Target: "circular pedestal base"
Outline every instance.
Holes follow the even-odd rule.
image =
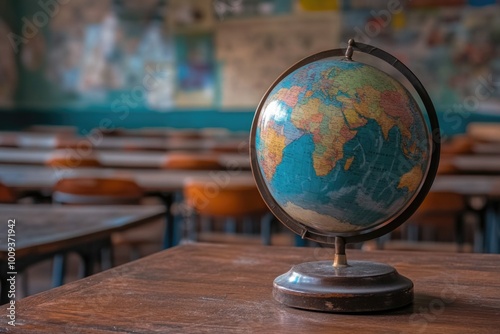
[[[408,279],[400,274],[392,267],[386,264],[362,261],[349,261],[349,267],[334,268],[331,261],[319,261],[303,263],[295,266],[288,272],[276,278],[274,282],[273,295],[276,300],[288,306],[304,309],[328,312],[367,312],[387,310],[404,306],[413,302],[413,283]]]

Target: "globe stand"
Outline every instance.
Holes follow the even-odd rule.
[[[290,307],[317,311],[354,313],[380,311],[402,307],[413,302],[413,283],[407,278],[401,275],[392,267],[386,264],[363,261],[347,261],[344,244],[361,242],[380,237],[394,230],[412,216],[423,201],[430,189],[438,169],[440,152],[440,129],[435,109],[427,92],[413,72],[395,57],[373,46],[355,42],[351,38],[346,49],[336,49],[324,51],[305,58],[286,70],[266,92],[259,105],[252,125],[250,150],[252,171],[261,195],[271,211],[280,221],[292,231],[303,238],[324,244],[335,244],[335,255],[333,261],[306,262],[296,265],[289,271],[274,280],[273,296],[278,301]],[[354,231],[331,231],[322,229],[315,225],[306,224],[290,215],[275,199],[267,184],[266,176],[259,161],[257,144],[258,132],[261,128],[261,118],[268,112],[266,104],[270,95],[279,84],[298,70],[312,63],[326,59],[344,57],[341,61],[352,62],[354,50],[379,59],[400,72],[415,90],[427,112],[430,129],[427,129],[430,159],[418,188],[412,199],[384,222],[377,225]],[[275,143],[270,139],[270,145]]]
[[[288,272],[276,278],[274,282],[273,295],[276,300],[288,306],[303,309],[327,312],[343,312],[347,313],[380,311],[397,308],[410,304],[413,300],[413,283],[407,278],[401,275],[392,267],[386,264],[363,261],[346,261],[344,239],[337,237],[335,245],[336,250],[334,261],[325,261],[307,262],[296,265]]]

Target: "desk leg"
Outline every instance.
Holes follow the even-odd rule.
[[[165,224],[164,234],[163,239],[163,249],[171,248],[174,244],[174,219],[172,211],[172,205],[174,201],[174,193],[165,193],[161,195],[161,199],[162,199],[166,209]]]
[[[8,293],[9,287],[9,283],[6,278],[8,278],[6,274],[8,269],[6,263],[7,262],[4,262],[0,263],[0,277],[1,281],[0,286],[0,306],[9,302]]]
[[[497,208],[498,202],[491,202],[487,204],[486,211],[486,216],[484,237],[485,241],[484,240],[485,250],[488,253],[500,253],[500,223],[499,216]]]
[[[64,279],[66,268],[66,254],[56,254],[53,259],[52,270],[52,287],[58,287],[64,284]]]

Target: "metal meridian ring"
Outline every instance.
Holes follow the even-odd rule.
[[[374,227],[358,231],[346,233],[322,232],[304,225],[288,215],[275,200],[266,185],[257,162],[255,140],[257,127],[262,108],[269,95],[276,85],[294,71],[310,63],[327,58],[345,56],[347,49],[334,49],[316,53],[301,60],[288,69],[277,78],[261,99],[254,117],[250,137],[250,149],[251,167],[258,189],[272,213],[285,225],[294,232],[303,238],[312,240],[320,243],[335,244],[335,237],[342,237],[346,243],[361,242],[382,236],[393,230],[402,224],[414,213],[424,200],[431,187],[436,175],[439,163],[440,151],[440,130],[438,120],[434,106],[427,92],[419,80],[409,68],[392,55],[378,48],[364,44],[350,41],[350,46],[356,51],[368,54],[389,64],[403,74],[414,88],[425,106],[426,112],[429,119],[431,136],[430,141],[431,157],[425,178],[413,200],[405,209],[391,219]]]

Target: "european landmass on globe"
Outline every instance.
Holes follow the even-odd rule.
[[[306,65],[290,73],[273,88],[262,107],[256,131],[256,147],[258,164],[264,181],[273,197],[288,215],[305,225],[321,231],[336,232],[352,232],[372,227],[390,219],[403,210],[411,202],[421,185],[428,167],[430,145],[426,123],[416,102],[406,88],[387,74],[369,65],[347,60],[323,59]]]

